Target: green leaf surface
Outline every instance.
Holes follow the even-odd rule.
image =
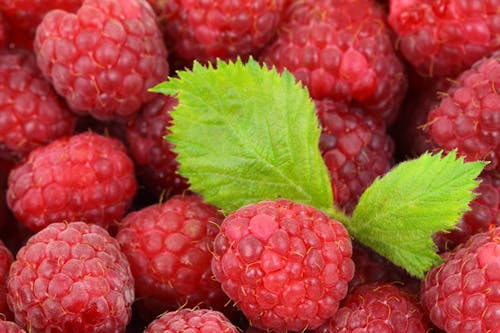
[[[180,71],[177,78],[171,78],[155,87],[151,91],[177,95],[180,103],[172,113],[173,123],[168,140],[174,144],[180,166],[179,173],[188,179],[192,190],[203,195],[205,200],[227,211],[232,211],[246,204],[279,198],[285,198],[324,209],[332,208],[333,199],[329,177],[318,148],[320,130],[312,101],[307,90],[297,83],[292,74],[286,71],[280,75],[273,69],[268,69],[251,59],[245,64],[240,60],[228,63],[219,61],[216,68],[195,63],[192,71]]]
[[[349,228],[350,233],[359,241],[408,271],[412,275],[423,278],[425,272],[441,261],[431,237],[435,232],[450,230],[454,228],[459,219],[468,208],[468,204],[476,195],[471,191],[479,184],[476,179],[486,164],[485,162],[464,162],[464,158],[457,158],[455,150],[443,157],[441,153],[433,155],[426,153],[416,159],[401,163],[383,177],[376,180],[363,194],[353,213]]]

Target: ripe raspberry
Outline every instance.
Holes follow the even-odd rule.
[[[436,235],[435,240],[438,246],[441,251],[450,251],[458,245],[465,242],[472,235],[477,233],[486,231],[494,227],[500,226],[500,178],[491,173],[485,173],[480,177],[481,183],[475,191],[479,195],[469,204],[470,210],[465,213],[458,223],[457,228],[452,230],[448,233],[440,233]]]
[[[179,164],[176,160],[176,155],[172,150],[173,146],[163,137],[171,132],[167,127],[171,125],[171,119],[170,113],[177,104],[177,99],[171,96],[158,95],[154,100],[144,106],[139,116],[135,118],[129,123],[126,135],[130,153],[137,167],[137,176],[141,179],[151,192],[158,196],[160,193],[175,194],[181,193],[188,188],[187,180],[177,173]]]
[[[416,70],[426,76],[437,77],[455,76],[481,58],[489,54],[500,47],[500,13],[498,9],[498,0],[470,0],[466,1],[456,0],[391,0],[390,5],[389,23],[398,35],[399,47],[403,55]]]
[[[44,147],[37,148],[28,155],[27,159],[11,171],[8,181],[7,203],[18,220],[32,230],[36,231],[41,229],[53,222],[80,220],[98,224],[105,227],[121,219],[134,196],[137,187],[132,160],[127,156],[124,145],[116,139],[102,136],[91,132],[87,132],[69,137],[61,138]]]
[[[44,74],[52,83],[59,94],[65,97],[72,109],[81,114],[89,114],[98,119],[103,120],[119,119],[130,116],[138,111],[142,103],[151,100],[154,95],[147,90],[167,77],[168,73],[167,52],[159,29],[155,22],[155,15],[148,3],[143,0],[84,0],[83,4],[76,14],[60,10],[53,10],[46,15],[37,30],[34,46],[38,64]]]
[[[25,333],[25,331],[15,323],[10,321],[7,321],[3,320],[0,316],[0,332],[5,333]]]
[[[97,225],[79,222],[53,223],[30,238],[25,246],[19,251],[11,268],[7,284],[7,300],[18,324],[34,332],[124,332],[131,315],[131,305],[134,299],[134,282],[127,259],[120,249],[118,242],[109,235],[106,230]]]
[[[0,320],[2,319],[3,318],[12,319],[12,314],[8,307],[6,297],[7,293],[6,284],[10,267],[13,261],[13,257],[11,251],[6,247],[4,243],[0,240]],[[2,322],[0,321],[0,327]]]
[[[57,95],[50,84],[44,78],[38,69],[34,56],[30,52],[19,49],[7,49],[0,52],[0,157],[7,159],[19,159],[27,154],[36,147],[43,146],[57,138],[72,134],[75,128],[75,116],[70,112]]]
[[[239,333],[238,329],[226,318],[220,313],[216,311],[204,309],[197,310],[191,309],[183,309],[173,312],[167,312],[157,319],[150,323],[143,333],[154,333],[158,332],[179,333],[189,332],[190,333],[216,332],[227,333]]]
[[[16,30],[25,30],[33,32],[40,23],[47,12],[53,9],[59,9],[74,12],[81,6],[83,0],[57,0],[47,1],[25,0],[0,0],[0,10],[4,12],[5,18]]]
[[[376,282],[373,283],[361,285],[354,289],[343,302],[343,305],[337,312],[326,327],[318,329],[317,332],[332,333],[378,332],[395,333],[401,332],[412,333],[423,333],[428,332],[428,320],[423,311],[412,297],[394,285],[387,283]]]
[[[335,203],[349,214],[353,211],[362,193],[373,181],[377,177],[387,172],[393,166],[393,159],[394,143],[387,133],[382,123],[375,117],[358,107],[350,107],[327,99],[315,101],[316,109],[322,129],[319,147],[328,170],[333,190]]]
[[[352,251],[350,238],[344,226],[312,207],[282,199],[272,201],[265,201],[243,207],[232,213],[223,221],[220,231],[215,240],[214,255],[212,262],[212,270],[217,280],[221,282],[223,290],[246,316],[253,327],[282,332],[288,330],[299,331],[316,328],[333,316],[337,310],[340,300],[346,296],[349,280],[353,277],[354,267],[351,257]]]
[[[474,235],[465,243],[457,247],[445,257],[445,261],[428,272],[422,286],[421,298],[423,305],[429,312],[431,321],[438,327],[449,333],[466,332],[500,332],[500,228],[496,227],[489,231]]]
[[[484,170],[495,170],[500,171],[500,114],[499,110],[500,96],[498,92],[500,88],[500,52],[496,52],[491,57],[478,61],[470,69],[465,71],[457,78],[456,83],[447,92],[447,97],[443,98],[438,107],[429,112],[428,121],[428,132],[434,148],[449,151],[456,148],[459,154],[464,155],[466,160],[472,161],[479,160],[486,160],[490,162]]]
[[[388,122],[394,120],[406,89],[407,83],[403,66],[393,50],[390,31],[385,21],[386,13],[372,0],[306,0],[295,0],[290,2],[283,25],[276,40],[264,50],[260,58],[265,63],[274,66],[279,70],[286,68],[308,87],[311,96],[315,99],[331,98],[341,102],[358,104]]]
[[[227,59],[233,59],[237,56],[244,58],[250,55],[254,55],[262,49],[272,38],[276,32],[285,0],[239,0],[235,1],[215,0],[211,1],[185,0],[164,1],[160,0],[149,0],[157,12],[164,31],[167,44],[177,57],[181,58],[189,65],[195,60],[202,62],[215,61],[216,58]]]
[[[222,221],[222,217],[217,208],[206,203],[198,196],[191,195],[187,196],[175,195],[164,203],[152,205],[141,210],[132,212],[125,216],[121,222],[116,237],[129,261],[136,284],[136,293],[142,303],[152,311],[155,317],[167,310],[174,310],[184,305],[190,307],[201,306],[222,310],[228,299],[222,291],[219,283],[213,279],[211,268],[212,249],[215,236],[218,232],[218,226]]]

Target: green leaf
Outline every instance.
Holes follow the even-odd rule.
[[[180,71],[177,78],[172,78],[156,86],[152,91],[177,95],[180,103],[172,113],[173,123],[168,140],[174,144],[180,166],[179,173],[190,180],[191,189],[203,195],[205,200],[225,210],[234,210],[246,204],[279,198],[285,198],[314,206],[320,209],[332,208],[333,198],[328,173],[318,149],[320,130],[312,101],[307,90],[300,85],[289,72],[285,71],[280,75],[275,69],[268,69],[251,59],[245,64],[240,61],[226,63],[218,60],[216,68],[195,63],[192,71]]]
[[[422,278],[427,270],[441,261],[431,237],[434,233],[453,229],[475,195],[472,191],[479,184],[476,179],[486,164],[485,162],[464,162],[463,158],[458,158],[455,150],[443,157],[441,153],[434,155],[426,153],[417,159],[401,163],[382,178],[377,180],[365,191],[353,213],[349,230],[355,238],[417,277]]]

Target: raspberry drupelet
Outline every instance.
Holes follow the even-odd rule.
[[[242,207],[229,215],[223,222],[215,241],[212,271],[226,293],[246,316],[252,326],[277,332],[298,331],[317,328],[334,315],[338,308],[340,301],[346,296],[349,282],[353,277],[354,265],[351,259],[352,252],[351,241],[344,226],[340,223],[327,217],[324,213],[312,207],[282,199],[272,201],[264,201]]]

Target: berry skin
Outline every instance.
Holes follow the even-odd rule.
[[[132,160],[127,156],[125,146],[116,139],[99,135],[91,132],[87,132],[69,137],[60,138],[46,146],[35,149],[28,155],[27,159],[12,170],[8,179],[7,202],[18,221],[36,232],[53,222],[78,220],[98,224],[105,227],[112,223],[119,221],[127,210],[134,196],[137,187]]]
[[[7,293],[6,284],[10,267],[13,261],[13,256],[10,250],[6,247],[4,243],[0,239],[0,319],[3,318],[11,319],[12,314],[8,307],[6,297]],[[0,328],[3,323],[0,321]]]
[[[0,319],[0,332],[5,333],[25,333],[25,331],[15,323],[10,321],[6,321],[1,318]]]
[[[186,196],[176,195],[161,204],[155,204],[126,215],[121,222],[116,237],[129,261],[136,284],[136,293],[142,304],[149,308],[157,307],[152,315],[156,316],[167,310],[174,310],[182,306],[192,307],[199,306],[222,310],[228,299],[222,291],[219,283],[213,279],[211,265],[213,242],[223,218],[217,208],[202,201],[201,197],[193,195]]]
[[[459,154],[465,157],[466,161],[486,160],[490,162],[484,169],[500,171],[500,112],[498,112],[500,103],[500,96],[498,92],[500,88],[500,52],[496,52],[491,57],[483,59],[474,64],[470,69],[465,71],[457,78],[456,83],[447,92],[447,97],[443,98],[438,106],[429,113],[427,129],[433,146],[436,150],[442,149],[449,151],[456,148]]]
[[[26,244],[17,254],[16,259],[12,265],[7,283],[7,300],[17,323],[33,332],[124,332],[131,315],[131,306],[134,299],[134,282],[127,259],[121,251],[118,243],[101,226],[80,222],[53,223],[30,238]]]
[[[475,191],[478,195],[469,205],[470,210],[465,213],[459,221],[456,228],[447,233],[440,233],[435,236],[435,241],[441,251],[450,251],[458,245],[465,242],[472,235],[477,233],[486,231],[494,227],[500,226],[500,178],[491,173],[483,173],[479,178],[481,183]]]
[[[391,26],[398,35],[398,45],[403,55],[416,71],[424,75],[432,77],[454,77],[481,58],[486,56],[500,47],[500,13],[498,9],[499,4],[497,0],[470,0],[466,1],[456,0],[391,0],[390,5],[390,13],[388,19]]]
[[[172,151],[173,145],[163,138],[171,132],[167,127],[171,125],[171,118],[170,113],[177,104],[177,99],[171,96],[159,95],[143,107],[140,114],[135,118],[129,122],[127,129],[126,136],[130,154],[136,165],[136,174],[153,194],[158,195],[162,193],[167,193],[168,195],[182,193],[188,188],[187,180],[177,173],[179,165],[176,159],[176,154]]]
[[[430,270],[427,274],[422,284],[421,299],[423,306],[429,313],[430,319],[435,326],[449,333],[466,332],[474,332],[483,333],[500,331],[500,228],[496,227],[486,232],[475,234],[465,243],[460,245],[444,257],[444,262]]]
[[[217,280],[221,282],[223,290],[246,316],[252,326],[277,332],[294,331],[317,328],[334,315],[338,308],[340,300],[346,296],[349,281],[353,277],[354,265],[351,259],[352,252],[351,241],[344,226],[315,208],[283,199],[272,201],[265,201],[245,206],[232,213],[223,221],[220,231],[215,240],[212,270]]]
[[[403,66],[393,49],[391,33],[385,21],[386,14],[374,1],[360,0],[295,0],[289,2],[283,24],[276,40],[264,50],[259,60],[280,70],[287,69],[306,86],[314,99],[330,98],[340,102],[358,104],[388,123],[394,121],[407,87],[407,82]]]
[[[316,110],[322,129],[319,146],[330,176],[335,204],[349,214],[353,211],[363,191],[372,183],[375,178],[384,174],[392,167],[394,146],[393,140],[389,136],[380,120],[358,107],[348,106],[327,99],[315,101]]]
[[[428,332],[428,320],[423,311],[411,296],[400,289],[394,284],[378,282],[360,285],[352,291],[344,301],[342,306],[326,327],[321,328],[316,331],[319,333],[341,333],[372,332],[397,333],[401,332],[412,333],[423,333]]]
[[[150,323],[143,333],[156,333],[160,332],[171,333],[182,333],[186,332],[193,333],[239,333],[238,329],[223,315],[216,311],[204,309],[195,310],[193,309],[183,309],[173,312],[167,312],[157,319]]]
[[[269,42],[275,34],[279,23],[285,0],[238,0],[234,1],[216,0],[209,1],[191,0],[175,0],[171,1],[149,0],[159,17],[165,36],[166,43],[173,52],[176,57],[182,59],[188,66],[195,60],[202,62],[214,62],[217,57],[225,60],[234,59],[238,56],[244,58],[257,53]]]
[[[7,49],[0,52],[0,156],[5,159],[19,159],[25,156],[36,147],[42,146],[60,137],[73,134],[75,127],[76,118],[59,98],[49,82],[47,82],[38,69],[34,56],[30,52],[19,49]]]
[[[145,0],[85,0],[82,6],[75,14],[60,10],[53,10],[46,15],[37,30],[34,47],[40,69],[54,86],[57,92],[65,98],[72,109],[81,115],[89,114],[100,120],[120,120],[136,113],[142,104],[152,99],[154,95],[146,90],[166,79],[169,69],[167,61],[167,53],[160,30],[156,24],[154,12]]]

